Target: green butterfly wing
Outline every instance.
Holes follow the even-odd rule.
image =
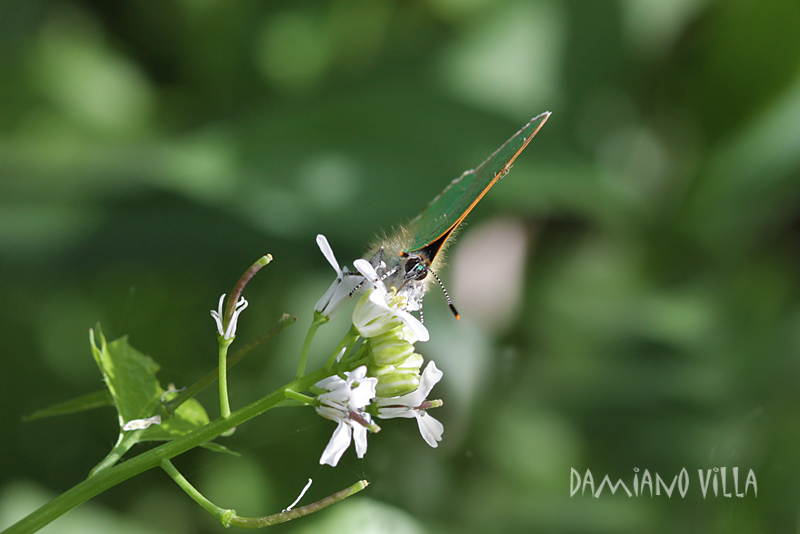
[[[511,164],[532,139],[550,116],[551,112],[545,112],[534,118],[474,170],[467,171],[448,185],[409,225],[411,241],[404,253],[416,252],[434,242],[439,242],[436,252],[443,246],[449,235],[462,221],[488,190],[509,171]]]

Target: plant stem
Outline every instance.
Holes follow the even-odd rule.
[[[246,355],[266,341],[272,338],[297,321],[297,317],[284,314],[277,325],[249,342],[230,356],[227,360],[227,369],[229,370],[242,360]],[[216,367],[199,380],[184,390],[176,397],[166,403],[166,409],[171,415],[182,404],[199,393],[219,378],[219,371]]]
[[[121,432],[118,441],[106,457],[91,470],[88,476],[92,477],[102,471],[115,465],[130,448],[138,442],[142,430],[131,432]]]
[[[210,501],[188,482],[167,458],[166,459],[162,461],[161,466],[169,475],[191,498],[223,524],[226,528],[230,526],[230,518],[235,514],[235,510],[225,509],[217,506]]]
[[[224,320],[224,327],[227,328],[232,318],[238,300],[247,284],[260,269],[270,263],[273,258],[270,253],[258,259],[239,279],[233,289],[229,297],[225,311]]]
[[[368,486],[368,481],[362,480],[349,487],[333,494],[314,503],[301,507],[265,517],[255,518],[247,518],[234,515],[231,519],[230,525],[242,528],[248,528],[252,529],[265,527],[285,522],[317,512],[325,508],[359,492]]]
[[[233,339],[225,339],[221,336],[219,336],[219,363],[218,367],[219,375],[219,386],[220,406],[221,418],[227,418],[231,414],[228,395],[227,384],[227,351]]]
[[[287,399],[291,399],[299,402],[306,405],[314,406],[315,402],[314,398],[295,392],[290,389],[286,388],[285,393]]]
[[[315,334],[320,326],[328,322],[328,318],[315,311],[313,320],[306,335],[301,351],[300,358],[295,379],[301,378],[304,374],[309,351]]]
[[[188,495],[226,527],[234,526],[252,529],[275,525],[319,511],[364,489],[368,484],[367,480],[362,480],[345,489],[335,493],[317,502],[295,509],[287,510],[268,516],[252,518],[238,516],[234,510],[219,507],[210,501],[188,482],[169,460],[164,460],[161,466],[170,476]]]
[[[328,369],[332,368],[335,363],[337,363],[337,358],[340,358],[340,354],[344,355],[348,352],[359,337],[359,333],[355,326],[351,326],[351,328],[336,348],[326,363],[324,367]],[[343,348],[345,352],[342,352]]]
[[[4,534],[28,534],[33,533],[65,513],[106,490],[136,475],[155,467],[159,467],[164,460],[168,460],[202,444],[270,409],[286,398],[284,390],[304,391],[317,382],[331,375],[331,371],[321,369],[293,381],[269,395],[234,412],[227,418],[219,418],[191,433],[157,447],[115,466],[101,471],[58,496],[7,529]]]

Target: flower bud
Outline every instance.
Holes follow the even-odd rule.
[[[379,366],[392,365],[398,365],[402,363],[414,353],[414,346],[403,338],[402,333],[403,328],[399,327],[369,339],[370,346],[372,353],[374,363]]]
[[[419,353],[414,353],[404,360],[401,364],[397,364],[396,366],[398,370],[414,370],[417,372],[419,372],[424,362],[424,358]]]
[[[370,375],[377,378],[376,395],[380,398],[387,398],[396,397],[414,391],[419,386],[420,380],[420,376],[419,369],[399,370],[392,366],[386,366],[370,369]]]

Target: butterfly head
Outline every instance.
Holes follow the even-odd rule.
[[[449,296],[443,284],[431,267],[432,259],[428,257],[428,250],[422,250],[415,252],[400,251],[394,254],[390,252],[387,259],[384,247],[380,247],[371,261],[377,272],[387,286],[396,288],[397,294],[405,297],[408,311],[422,310],[422,301],[430,281],[429,274],[435,278],[444,293],[450,308],[456,318],[460,320],[460,316],[453,305]]]
[[[420,281],[426,278],[430,270],[430,262],[425,259],[420,255],[416,254],[406,254],[403,266],[404,276],[403,274],[404,283],[414,280],[415,281]]]

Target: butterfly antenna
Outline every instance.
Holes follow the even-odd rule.
[[[419,313],[420,317],[420,321],[423,325],[424,323],[424,318],[422,306],[422,302],[420,301]]]
[[[396,267],[381,276],[379,279],[381,282],[393,274],[399,269]],[[352,297],[360,288],[366,281],[365,277],[350,293],[348,297]],[[363,276],[360,272],[356,271],[347,271],[342,274],[345,276]],[[381,261],[381,265],[385,266],[385,264]]]
[[[460,315],[457,311],[453,304],[451,299],[444,285],[438,275],[432,270],[429,267],[428,270],[435,278],[439,284],[446,298],[449,307],[457,320],[460,320]]]
[[[381,282],[382,281],[384,280],[395,273],[399,268],[399,266],[398,266],[385,273],[385,274],[380,277]]]
[[[366,281],[366,278],[364,278],[352,289],[347,298],[351,298],[360,288]],[[360,276],[360,273],[356,273],[359,274]]]

